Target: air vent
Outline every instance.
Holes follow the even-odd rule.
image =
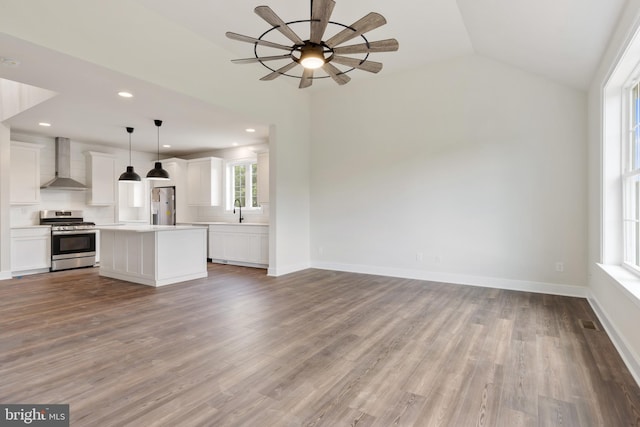
[[[593,321],[581,319],[580,322],[582,328],[587,329],[595,330],[599,330]]]

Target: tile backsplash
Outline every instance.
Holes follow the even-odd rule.
[[[54,210],[59,209],[82,210],[86,221],[91,221],[97,224],[109,224],[115,222],[115,206],[90,206],[86,205],[86,193],[83,191],[66,191],[44,190],[40,194],[40,205],[13,205],[10,210],[11,212],[10,222],[12,227],[19,226],[35,225],[39,224],[39,214],[40,210],[49,209]]]

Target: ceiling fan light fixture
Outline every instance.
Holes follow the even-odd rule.
[[[304,68],[309,69],[317,69],[321,67],[325,64],[326,60],[324,56],[323,50],[322,46],[316,45],[309,45],[302,48],[299,62]]]
[[[129,135],[129,156],[130,160],[129,163],[130,165],[126,167],[126,171],[119,176],[119,181],[124,182],[137,182],[141,181],[141,177],[136,173],[135,174],[134,168],[131,164],[131,135],[135,129],[132,127],[127,127],[126,129]]]
[[[157,145],[158,161],[155,162],[154,168],[150,170],[146,176],[147,179],[152,180],[169,180],[170,178],[168,172],[162,168],[162,165],[160,161],[159,156],[160,139],[159,137],[160,127],[162,124],[162,120],[153,120],[157,128],[157,135],[158,135],[157,139],[158,143]]]

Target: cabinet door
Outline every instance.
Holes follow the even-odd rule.
[[[210,230],[209,233],[208,256],[210,259],[225,260],[225,253],[224,249],[225,243],[225,233],[216,232]]]
[[[87,155],[87,182],[90,189],[88,192],[88,204],[102,206],[115,205],[116,185],[117,181],[115,169],[115,160],[113,156],[108,154],[102,153],[89,152]]]
[[[40,146],[32,144],[11,142],[10,155],[11,162],[10,171],[10,203],[26,205],[29,204],[38,204],[40,200]]]
[[[188,204],[194,206],[219,206],[222,198],[221,193],[222,159],[210,157],[212,158],[198,159],[190,160],[187,164],[187,180],[188,188],[187,190]]]
[[[244,233],[228,233],[225,237],[225,256],[227,260],[242,262],[252,262],[250,258],[251,236]]]
[[[179,187],[180,175],[179,165],[174,160],[169,162],[163,162],[164,168],[168,173],[170,178],[168,181],[154,181],[155,186],[175,186],[178,191]]]
[[[142,181],[125,182],[119,181],[118,182],[119,204],[121,207],[130,208],[144,207],[144,185]]]
[[[33,229],[19,229],[11,230],[11,268],[12,272],[16,272],[49,268],[51,264],[50,233],[50,228],[37,228]]]
[[[189,161],[187,167],[187,196],[189,205],[198,206],[206,205],[206,191],[203,187],[203,183],[206,182],[206,176],[202,176],[206,171],[205,164],[201,161]]]

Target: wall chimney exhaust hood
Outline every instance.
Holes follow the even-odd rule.
[[[41,186],[41,189],[56,190],[61,190],[82,191],[88,189],[85,185],[75,180],[71,179],[71,162],[70,139],[61,137],[55,137],[55,178],[52,180]]]

